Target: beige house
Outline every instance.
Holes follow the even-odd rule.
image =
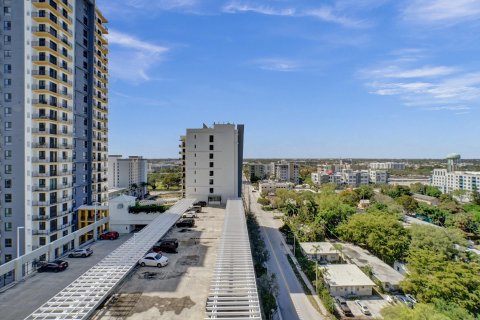
[[[364,274],[360,268],[352,264],[335,264],[324,267],[324,271],[323,275],[325,283],[329,290],[332,296],[347,296],[351,295],[358,296],[368,296],[372,295],[372,291],[375,284],[368,276]]]
[[[322,263],[326,263],[337,262],[341,259],[339,253],[330,242],[301,242],[300,246],[304,254],[311,260],[316,260]]]

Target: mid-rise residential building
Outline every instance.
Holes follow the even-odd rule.
[[[458,171],[449,172],[448,169],[434,169],[431,179],[431,185],[439,188],[442,193],[449,193],[456,190],[463,190],[470,191],[480,190],[480,172]]]
[[[147,160],[140,156],[130,156],[127,158],[122,158],[122,155],[108,155],[108,185],[109,189],[116,189],[127,188],[132,196],[143,197],[147,191],[147,179],[148,165]]]
[[[225,203],[229,199],[233,199],[241,197],[242,187],[243,147],[244,125],[226,124],[214,123],[213,127],[209,127],[204,124],[202,128],[186,130],[186,135],[181,137],[180,152],[183,166],[182,170],[183,174],[182,186],[185,198],[193,198],[211,203]]]
[[[406,164],[401,162],[373,162],[369,164],[369,168],[375,170],[387,170],[391,169],[398,170],[405,170]]]
[[[107,21],[95,5],[94,0],[14,0],[3,1],[0,16],[2,22],[1,71],[0,124],[2,140],[0,146],[0,183],[2,187],[0,206],[2,222],[0,228],[1,244],[0,264],[16,257],[17,245],[21,255],[72,233],[77,227],[76,209],[81,205],[107,201],[107,180],[108,80],[106,26]],[[55,250],[56,257],[69,249],[69,244]]]
[[[367,170],[358,170],[344,169],[340,171],[336,172],[328,171],[323,171],[320,170],[311,174],[312,181],[316,184],[320,185],[327,183],[333,183],[339,185],[344,185],[353,187],[357,187],[363,185],[367,185],[370,183],[370,179],[371,173]]]
[[[370,182],[374,184],[387,184],[388,182],[389,175],[387,171],[383,170],[369,170],[369,174]]]
[[[260,180],[264,179],[268,176],[270,171],[269,169],[270,165],[266,164],[258,163],[252,163],[248,165],[250,175],[250,179],[251,181],[256,180]]]
[[[283,161],[281,161],[277,163],[272,163],[272,174],[275,179],[281,181],[288,181],[293,183],[298,184],[300,179],[299,170],[299,165],[293,162]]]

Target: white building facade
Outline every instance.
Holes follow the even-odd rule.
[[[229,199],[234,199],[241,197],[242,183],[243,147],[244,125],[226,124],[214,124],[211,128],[203,124],[203,128],[186,130],[186,135],[181,137],[181,148],[183,180],[182,185],[185,198],[193,198],[211,203],[225,203]]]
[[[373,162],[369,164],[370,169],[377,170],[386,170],[390,169],[399,170],[405,170],[406,164],[401,162]]]
[[[147,190],[143,184],[147,182],[147,178],[148,166],[147,159],[144,159],[140,156],[130,156],[127,158],[122,158],[122,155],[108,155],[108,175],[109,189],[119,189],[124,188],[129,189],[134,196],[143,196]],[[136,185],[137,188],[132,189],[132,185]]]
[[[299,177],[300,179],[299,170],[299,165],[293,162],[282,161],[280,162],[271,164],[272,168],[272,173],[274,176],[274,178],[280,181],[288,181],[297,184],[299,183]]]
[[[447,193],[451,192],[455,190],[464,190],[469,191],[480,190],[480,172],[456,171],[450,172],[446,169],[434,169],[431,180],[431,185],[439,188],[443,193]]]

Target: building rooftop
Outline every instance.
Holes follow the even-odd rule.
[[[360,268],[353,264],[334,264],[332,265],[327,265],[325,268],[327,272],[324,275],[325,281],[331,286],[375,286],[375,284],[368,276],[364,274]]]
[[[342,252],[346,256],[358,267],[371,266],[374,277],[378,279],[381,283],[389,283],[393,285],[398,285],[404,278],[404,276],[384,262],[364,249],[358,246],[352,244],[344,243]]]
[[[306,254],[311,255],[326,253],[338,253],[338,252],[333,246],[330,242],[301,242],[300,245],[302,249]]]

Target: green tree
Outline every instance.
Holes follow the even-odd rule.
[[[480,205],[480,192],[479,194],[478,190],[474,190],[472,193],[472,203],[477,204],[475,205]]]
[[[361,199],[358,193],[355,192],[347,189],[340,192],[339,196],[342,201],[343,202],[353,207],[356,207]]]
[[[340,225],[337,229],[340,235],[341,239],[358,244],[363,244],[369,250],[381,259],[390,264],[397,260],[402,260],[407,251],[410,240],[408,232],[398,220],[396,216],[385,212],[376,211],[364,214],[352,216],[349,220]]]
[[[418,207],[418,203],[412,196],[408,195],[403,195],[397,198],[396,197],[396,202],[402,206],[406,213],[415,213]]]
[[[438,311],[437,311],[433,305],[418,303],[413,310],[401,304],[397,304],[393,306],[389,306],[383,309],[382,309],[381,313],[385,320],[455,320]]]
[[[264,206],[270,205],[270,200],[266,198],[258,198],[257,203],[258,203]]]
[[[438,198],[442,195],[442,193],[437,187],[431,186],[426,186],[425,195]]]
[[[372,186],[363,185],[353,191],[358,195],[360,199],[369,200],[373,198],[375,194],[375,193]]]
[[[411,192],[413,193],[425,195],[426,193],[426,188],[427,186],[421,183],[416,183],[411,185],[410,186]]]
[[[293,216],[298,214],[299,210],[299,209],[296,204],[292,203],[294,202],[290,202],[286,204],[285,210],[288,216]]]

